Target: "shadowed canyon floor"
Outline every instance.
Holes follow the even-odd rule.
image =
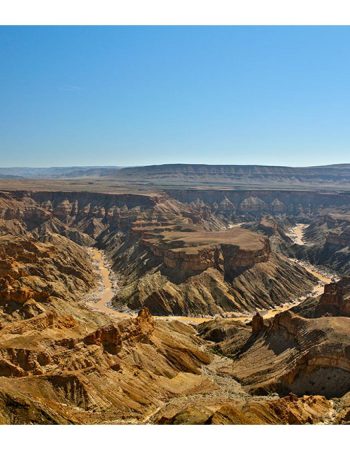
[[[176,190],[132,191],[125,188],[125,192],[110,194],[99,192],[38,190],[0,191],[0,423],[82,424],[97,423],[217,424],[348,423],[350,419],[349,385],[350,359],[349,325],[350,317],[349,249],[350,197],[344,194],[273,190]]]

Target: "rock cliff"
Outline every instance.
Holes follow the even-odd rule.
[[[328,398],[343,396],[350,389],[349,376],[350,369],[349,336],[347,330],[350,324],[350,319],[343,317],[326,317],[310,319],[303,318],[287,310],[267,321],[263,328],[259,320],[259,326],[251,332],[243,327],[217,345],[218,350],[235,359],[234,372],[237,379],[253,393],[264,395],[275,391],[285,395],[291,392],[299,396],[304,395],[322,395]]]

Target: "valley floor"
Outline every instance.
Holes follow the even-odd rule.
[[[89,294],[87,304],[91,310],[98,311],[107,315],[112,318],[120,319],[136,316],[136,312],[131,311],[127,312],[122,312],[112,307],[111,301],[118,289],[118,283],[112,279],[113,275],[109,264],[103,251],[96,248],[90,248],[89,251],[101,282],[97,290]],[[309,293],[309,297],[316,297],[322,294],[325,285],[331,282],[334,277],[323,270],[309,263],[293,259],[292,261],[296,262],[311,274],[316,277],[319,281],[315,286],[312,292]],[[259,313],[266,319],[274,317],[277,314],[287,310],[299,304],[305,300],[306,296],[302,296],[293,302],[286,303],[279,307],[267,310],[258,309]],[[177,320],[181,322],[192,324],[198,324],[212,320],[212,316],[204,317],[172,316],[157,316],[157,320],[163,320],[168,321]],[[245,314],[237,316],[231,315],[230,319],[239,322],[249,322],[252,318],[254,314]]]
[[[291,238],[294,243],[300,245],[305,245],[304,237],[304,233],[308,226],[307,224],[299,223],[295,225],[297,226],[292,227],[287,235]]]

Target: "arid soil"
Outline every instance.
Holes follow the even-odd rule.
[[[0,192],[0,424],[61,424],[119,423],[196,424],[265,424],[348,423],[350,419],[349,384],[350,361],[349,318],[350,283],[347,277],[348,197],[330,194],[272,191],[221,191],[127,192],[119,193],[47,191]]]

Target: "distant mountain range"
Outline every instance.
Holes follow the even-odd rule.
[[[350,164],[340,164],[323,166],[305,167],[268,166],[258,165],[216,165],[194,164],[165,164],[163,165],[156,165],[133,167],[127,167],[123,168],[119,171],[119,175],[126,176],[168,176],[172,177],[176,176],[195,177],[223,177],[236,178],[242,176],[294,176],[298,177],[315,176],[325,177],[343,176],[350,179]]]
[[[23,178],[35,179],[42,178],[67,178],[103,176],[114,175],[119,168],[115,166],[73,166],[71,167],[58,167],[40,168],[22,167],[0,168],[0,178],[4,179]]]
[[[173,187],[177,185],[204,187],[229,187],[238,188],[242,187],[277,188],[305,188],[312,187],[350,189],[350,164],[340,164],[324,166],[306,167],[295,167],[248,165],[215,165],[193,164],[166,164],[149,166],[124,168],[115,174],[118,179],[139,182],[156,186]]]
[[[302,167],[269,166],[257,165],[216,165],[194,164],[165,164],[134,167],[106,166],[34,168],[0,168],[0,178],[37,179],[101,178],[112,179],[125,184],[137,184],[170,187],[182,185],[187,186],[218,186],[228,187],[253,186],[278,188],[316,186],[337,188],[350,187],[350,164],[337,164],[324,166]]]

